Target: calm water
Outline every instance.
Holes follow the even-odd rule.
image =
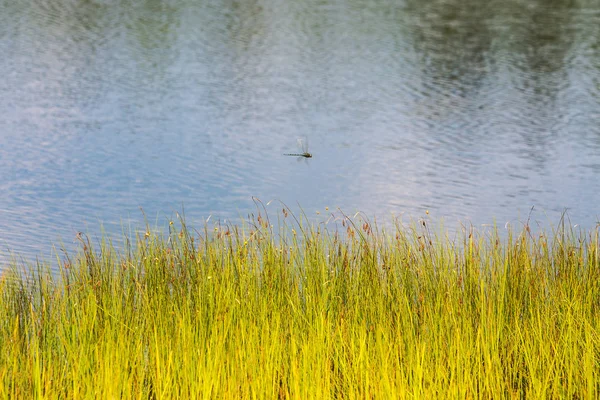
[[[600,217],[600,8],[597,1],[548,0],[340,1],[311,0],[289,1],[147,1],[133,2],[74,0],[0,0],[0,240],[0,256],[53,257],[52,245],[62,241],[70,247],[78,230],[98,236],[101,224],[110,235],[142,222],[141,206],[152,225],[161,226],[183,207],[189,223],[199,226],[205,218],[234,219],[253,211],[252,195],[266,202],[276,198],[319,219],[315,212],[339,207],[350,215],[359,210],[382,221],[394,215],[418,218],[428,210],[431,218],[452,226],[461,221],[475,225],[524,221],[534,205],[533,220],[554,224],[567,208],[573,224],[594,228]],[[281,154],[297,151],[296,138],[307,138],[313,158],[302,163]],[[281,204],[273,202],[270,208],[275,213]]]

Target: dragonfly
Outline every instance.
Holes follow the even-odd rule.
[[[282,155],[289,156],[295,156],[300,158],[298,159],[305,158],[312,158],[312,154],[308,152],[308,141],[306,140],[298,139],[298,143],[300,150],[301,148],[302,153],[286,153]]]

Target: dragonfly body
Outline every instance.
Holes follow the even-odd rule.
[[[301,158],[312,158],[312,154],[308,152],[308,141],[306,140],[298,139],[298,144],[302,152],[300,153],[287,153],[283,155],[288,156],[293,156]]]
[[[310,153],[306,152],[304,153],[293,153],[283,154],[286,156],[295,156],[299,157],[312,158],[312,154]]]

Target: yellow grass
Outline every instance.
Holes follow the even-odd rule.
[[[467,229],[458,241],[431,234],[424,221],[405,228],[398,223],[394,232],[385,233],[367,221],[343,217],[339,222],[340,234],[296,218],[285,208],[273,225],[264,214],[236,226],[205,226],[200,233],[176,220],[166,238],[142,231],[132,246],[118,252],[105,240],[96,246],[83,234],[80,253],[59,259],[60,274],[51,274],[38,264],[24,274],[15,267],[0,280],[0,398],[205,399],[279,399],[597,398],[599,394],[600,265],[598,251],[598,231],[574,232],[561,227],[549,235],[532,233],[528,227],[500,238],[495,232],[478,235]]]

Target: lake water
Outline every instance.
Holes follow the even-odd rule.
[[[424,217],[453,226],[464,223],[479,227],[492,223],[517,225],[530,217],[539,224],[556,224],[566,208],[572,224],[594,229],[600,217],[600,11],[598,1],[544,0],[487,1],[483,0],[404,1],[246,0],[180,1],[0,0],[0,257],[53,258],[53,244],[72,246],[77,231],[99,236],[101,224],[110,236],[143,223],[142,207],[151,225],[161,226],[183,208],[189,224],[200,227],[206,218],[234,220],[254,210],[253,196],[263,201],[280,200],[296,210],[299,204],[316,221],[338,207],[350,215],[358,211],[382,221],[402,214],[404,219]],[[301,162],[281,154],[297,151],[296,138],[307,138],[314,158]],[[282,206],[275,201],[267,208],[275,214]]]

